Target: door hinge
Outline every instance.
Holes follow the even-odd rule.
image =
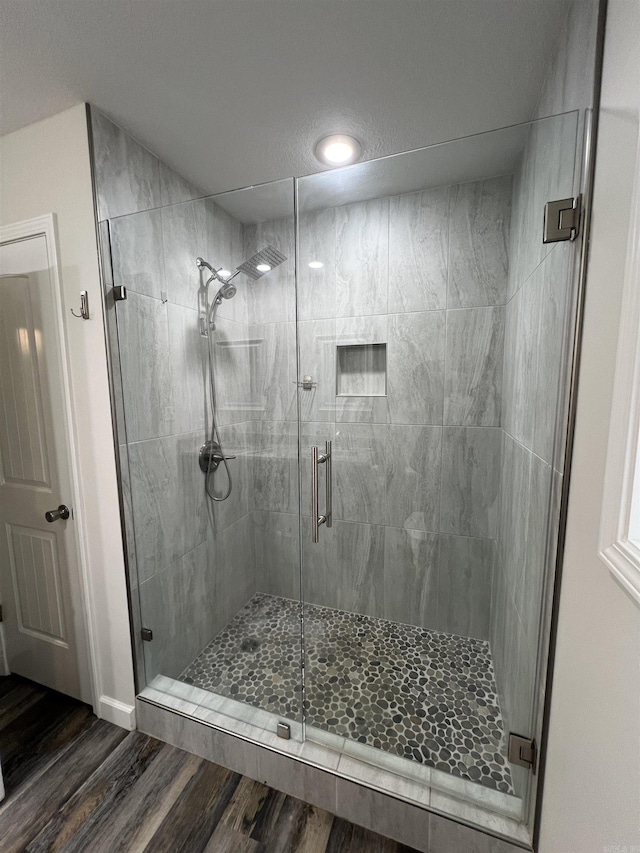
[[[126,286],[122,285],[117,285],[112,288],[112,290],[114,301],[122,301],[127,299],[127,293]]]
[[[581,210],[581,196],[574,197],[545,203],[544,213],[543,244],[569,240],[573,240],[578,236]]]
[[[143,641],[152,641],[153,638],[153,634],[151,629],[147,628],[142,628],[141,631],[141,636]]]
[[[508,744],[508,758],[510,762],[531,769],[535,774],[537,761],[537,746],[534,739],[524,737],[510,732]]]

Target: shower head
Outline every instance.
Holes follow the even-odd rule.
[[[253,280],[257,280],[287,259],[278,249],[271,245],[267,245],[266,247],[255,254],[237,267],[237,271],[243,273]]]
[[[225,299],[230,299],[236,295],[237,290],[236,285],[230,282],[225,282],[219,290],[217,294],[216,299],[224,298]]]
[[[199,270],[203,270],[205,268],[209,269],[212,273],[216,273],[215,272],[214,268],[206,261],[201,257],[196,257],[196,264]]]

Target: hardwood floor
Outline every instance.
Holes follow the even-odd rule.
[[[120,850],[129,853],[287,853],[412,853],[411,849],[342,820],[333,815],[138,732],[128,733],[95,717],[88,706],[16,676],[0,677],[0,753],[7,799],[0,806],[0,853],[55,851],[59,853],[115,853]]]

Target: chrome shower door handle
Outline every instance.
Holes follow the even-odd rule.
[[[327,528],[332,528],[332,445],[331,441],[325,441],[325,452],[323,461],[326,463],[326,478],[325,485],[326,489],[325,496],[325,520]]]
[[[321,455],[317,446],[312,447],[311,457],[312,465],[311,475],[312,521],[312,541],[315,545],[319,540],[319,529],[322,524],[326,523],[328,528],[332,525],[331,513],[331,442],[327,441],[325,445],[325,454]],[[319,514],[318,502],[318,464],[327,463],[326,476],[326,507],[324,516]]]

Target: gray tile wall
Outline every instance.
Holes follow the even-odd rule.
[[[301,375],[310,374],[316,384],[311,391],[300,391],[304,594],[308,601],[488,639],[494,540],[497,536],[504,328],[508,280],[507,250],[511,194],[511,176],[301,214],[299,227],[298,336]],[[291,565],[297,531],[291,520],[296,511],[295,331],[284,291],[292,286],[290,269],[255,282],[248,307],[256,346],[252,380],[260,451],[254,463],[253,495],[260,522],[256,523],[256,583],[264,591],[296,597],[299,583],[297,568]],[[385,396],[336,396],[336,346],[386,343],[387,383]],[[321,530],[319,545],[310,544],[310,446],[333,440],[333,528]],[[260,225],[262,241],[284,246],[288,222]],[[324,262],[322,269],[309,269],[312,259]]]
[[[110,220],[113,283],[127,285],[128,299],[116,305],[117,319],[109,312],[116,379],[121,379],[118,422],[130,576],[133,594],[139,590],[142,624],[153,629],[154,641],[144,644],[146,680],[158,673],[176,677],[255,591],[255,563],[251,516],[250,487],[252,432],[247,427],[253,416],[250,382],[251,346],[245,293],[220,306],[215,345],[222,434],[226,452],[238,458],[230,463],[235,485],[230,499],[213,507],[204,494],[204,480],[196,460],[211,421],[210,407],[204,396],[207,341],[198,333],[204,293],[194,259],[199,255],[232,269],[243,257],[243,226],[93,108],[92,122],[99,218]]]
[[[491,636],[496,676],[507,728],[523,734],[531,734],[540,621],[545,573],[553,564],[558,517],[558,499],[564,466],[563,451],[566,434],[566,387],[572,315],[574,244],[543,244],[541,237],[542,210],[546,201],[574,195],[576,143],[584,116],[573,113],[541,121],[532,127],[514,180],[509,254],[510,262],[505,324],[502,426],[502,466],[491,614]],[[591,106],[593,80],[597,2],[572,2],[538,103],[538,117]],[[514,774],[517,790],[524,788],[524,773]]]
[[[565,389],[572,281],[573,246],[564,243],[544,246],[541,239],[541,213],[545,200],[572,196],[577,123],[575,113],[564,117],[548,119],[532,129],[514,185],[514,220],[511,238],[509,300],[506,307],[503,406],[502,466],[498,520],[498,543],[495,554],[491,617],[491,640],[502,707],[508,729],[525,735],[531,732],[534,691],[544,575],[548,563],[545,550],[549,535],[549,513],[553,467],[562,475],[565,422]],[[560,164],[554,181],[550,181],[546,160],[553,150],[552,161]],[[514,775],[516,785],[524,785],[522,774]]]

